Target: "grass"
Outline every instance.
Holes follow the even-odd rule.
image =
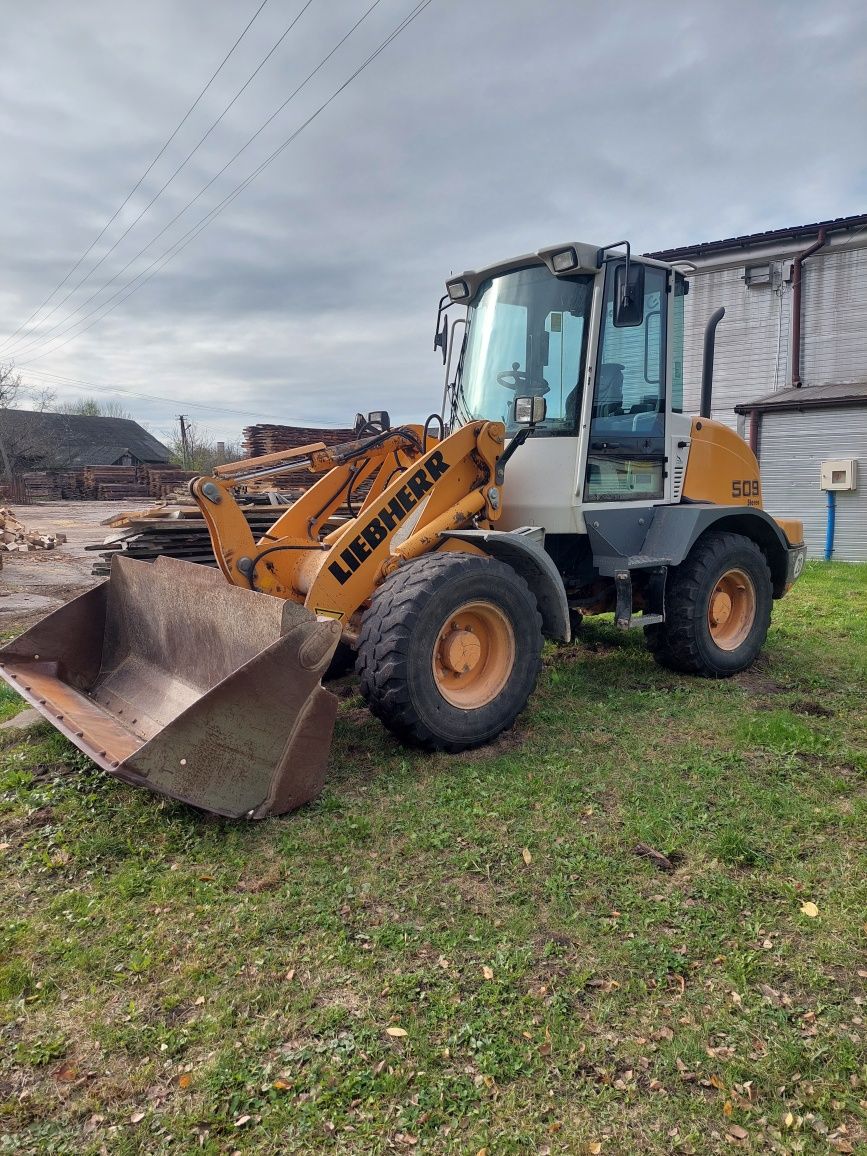
[[[732,681],[714,682],[671,675],[652,664],[639,637],[597,621],[570,647],[549,651],[538,691],[514,733],[473,756],[428,756],[400,748],[351,696],[342,703],[328,789],[316,804],[292,816],[251,826],[212,819],[104,777],[47,725],[0,738],[0,1152],[563,1153],[867,1152],[867,854],[867,705],[867,567],[811,564],[795,591],[777,607],[768,646],[756,669]],[[671,872],[634,851],[640,842],[669,857]],[[14,713],[14,695],[1,691],[0,717]]]

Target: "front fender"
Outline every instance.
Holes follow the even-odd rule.
[[[544,532],[539,528],[527,527],[513,531],[479,530],[458,530],[444,532],[441,537],[467,541],[484,552],[511,566],[527,583],[536,598],[543,622],[543,633],[548,637],[564,642],[571,641],[569,610],[563,581],[555,564],[543,547]]]

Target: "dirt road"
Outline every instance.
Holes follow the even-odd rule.
[[[63,532],[68,541],[56,550],[3,553],[0,575],[0,631],[26,627],[102,579],[94,579],[89,573],[96,554],[84,550],[85,545],[101,542],[110,532],[101,522],[121,511],[135,506],[129,502],[67,502],[10,506],[14,513],[29,529],[44,533]]]

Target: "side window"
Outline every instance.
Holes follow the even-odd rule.
[[[615,326],[613,320],[614,277],[612,265],[608,271],[596,387],[590,437],[607,433],[625,435],[653,432],[662,437],[665,394],[666,297],[665,288],[666,271],[650,267],[646,267],[644,313],[641,326]]]
[[[624,501],[663,497],[667,326],[666,271],[646,265],[642,324],[632,326],[614,325],[614,274],[618,264],[610,263],[607,271],[601,335],[592,410],[585,498],[589,501]]]
[[[675,273],[675,283],[671,340],[672,362],[672,378],[670,388],[672,412],[683,413],[683,354],[684,332],[684,301],[687,285],[683,274]]]

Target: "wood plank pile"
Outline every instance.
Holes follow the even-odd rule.
[[[198,475],[196,471],[183,470],[171,464],[139,466],[139,481],[145,485],[150,496],[156,498],[165,498],[171,494],[177,489],[185,490],[187,482]]]
[[[83,471],[83,488],[85,499],[107,500],[148,497],[147,487],[140,484],[137,478],[137,466],[87,465]]]
[[[21,479],[26,497],[26,504],[42,500],[48,501],[60,499],[60,490],[55,474],[44,471],[29,471],[21,474]]]
[[[311,443],[321,442],[328,446],[351,440],[355,437],[355,428],[316,428],[281,425],[259,424],[243,429],[243,440],[244,458],[261,456],[272,453],[298,448]]]
[[[22,523],[9,508],[0,507],[0,551],[9,552],[27,552],[37,550],[50,550],[67,541],[66,535],[60,533],[44,534],[31,530]]]
[[[244,458],[256,457],[302,447],[312,443],[324,443],[327,447],[355,439],[354,428],[318,428],[261,424],[245,428],[243,432],[243,442]],[[251,494],[263,494],[279,492],[289,501],[296,500],[321,478],[322,474],[299,472],[285,475],[279,474],[246,483],[246,491]]]
[[[141,560],[151,561],[160,555],[167,555],[206,565],[216,566],[207,528],[197,506],[181,507],[160,506],[155,508],[125,513],[107,521],[113,529],[103,542],[85,546],[88,551],[100,552],[90,572],[96,577],[110,574],[111,558],[118,553]],[[284,509],[269,503],[244,507],[244,513],[256,539],[269,531]]]

